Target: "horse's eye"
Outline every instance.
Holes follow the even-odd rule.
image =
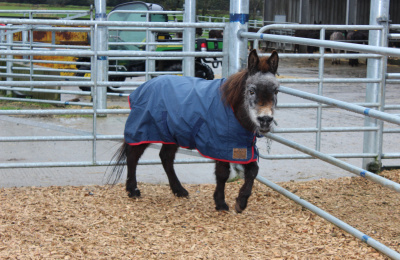
[[[252,95],[256,94],[255,93],[254,90],[249,90],[249,94]]]

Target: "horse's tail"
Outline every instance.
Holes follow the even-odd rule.
[[[113,156],[110,162],[110,166],[111,166],[111,162],[116,161],[114,165],[112,166],[111,171],[108,175],[106,184],[110,184],[115,185],[120,179],[126,165],[127,153],[128,144],[124,142],[116,152]]]

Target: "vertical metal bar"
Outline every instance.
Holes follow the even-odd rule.
[[[4,43],[6,40],[6,36],[5,35],[6,31],[4,30],[0,30],[0,43]]]
[[[51,50],[55,50],[55,46],[54,46],[56,43],[56,31],[51,31],[51,45],[53,45],[51,49]]]
[[[316,150],[320,152],[321,144],[321,138],[322,118],[322,104],[318,102],[317,115],[317,119],[316,146]],[[320,81],[318,85],[318,95],[322,96],[323,94],[323,88],[324,68],[324,55],[325,49],[324,47],[320,47],[319,49],[321,56],[319,60],[319,79]],[[325,29],[321,29],[320,32],[320,39],[323,40],[325,39]]]
[[[96,52],[101,51],[107,51],[108,46],[107,27],[103,26],[98,26],[95,35],[96,39],[95,50]],[[98,81],[108,81],[108,60],[107,56],[97,56],[97,60],[95,60],[98,66],[95,74]],[[97,109],[106,109],[107,106],[106,101],[107,87],[101,87],[95,86],[96,95]],[[96,8],[95,19],[97,21],[106,21],[107,18],[106,13],[106,0],[95,0],[95,10]]]
[[[95,70],[95,60],[96,60],[94,56],[91,56],[90,59],[90,65],[91,71],[90,75],[90,79],[93,83],[95,80],[95,74],[93,73]],[[89,37],[90,43],[90,50],[94,52],[95,50],[95,37]],[[92,101],[93,109],[95,109],[95,105],[96,99],[94,98],[95,88],[93,85],[91,88]],[[95,35],[95,26],[90,26],[90,35],[94,36]],[[91,6],[91,20],[92,22],[94,17],[93,14],[93,6]]]
[[[149,58],[146,55],[145,60],[145,81],[151,80],[149,72],[150,70]],[[150,36],[150,32],[149,28],[146,28],[145,35],[145,49],[146,51],[150,51],[149,46]],[[149,22],[150,20],[150,18],[149,13],[146,13],[146,22]]]
[[[107,56],[98,56],[97,53],[99,51],[107,51],[108,47],[108,42],[107,27],[95,25],[95,58],[93,63],[95,63],[94,70],[92,69],[92,74],[95,70],[96,73],[95,78],[95,82],[94,91],[92,91],[93,97],[93,137],[94,135],[93,144],[92,159],[94,164],[96,163],[97,159],[96,153],[97,149],[97,109],[107,109],[107,87],[100,87],[96,84],[100,81],[108,81],[108,61]],[[95,0],[95,21],[106,21],[107,18],[106,13],[106,0]]]
[[[146,33],[146,50],[149,51],[156,51],[156,46],[153,45],[149,45],[149,42],[155,42],[155,34],[149,29],[151,28],[147,28]],[[154,59],[149,59],[147,56],[146,59],[146,70],[145,79],[146,81],[151,79],[151,73],[148,72],[155,72],[156,68],[155,64],[156,64]],[[146,15],[146,21],[149,22],[150,22],[150,15],[148,12]]]
[[[149,59],[147,56],[146,59],[146,81],[151,79],[151,73],[149,72],[155,72],[156,68],[155,64],[156,64],[155,60],[153,59]],[[148,51],[156,51],[156,46],[147,44],[150,42],[154,42],[155,40],[155,35],[152,31],[148,30],[146,30],[146,36],[147,34],[146,41],[146,47]]]
[[[12,73],[12,69],[13,63],[11,60],[13,57],[13,55],[7,55],[6,58],[7,58],[6,65],[6,72],[7,74],[11,74]],[[7,49],[8,50],[12,50],[13,39],[13,35],[12,30],[8,30],[10,31],[6,37]],[[13,81],[13,78],[9,76],[7,76],[6,79],[6,81]],[[6,93],[7,95],[11,95],[11,91],[7,91]]]
[[[25,27],[27,27],[26,31],[25,29],[21,32],[22,36],[22,44],[24,45],[28,43],[28,30],[29,32],[28,26]],[[27,59],[28,57],[27,55],[23,55],[23,59]]]
[[[244,68],[247,62],[247,48],[248,40],[244,37],[240,37],[240,32],[248,32],[249,10],[249,0],[230,0],[230,16],[229,33],[230,35],[228,51],[229,49],[229,63],[228,74],[231,75],[235,73]]]
[[[384,74],[382,74],[382,66],[386,66],[386,59],[368,59],[367,72],[367,78],[380,78],[382,83],[368,83],[366,90],[366,102],[377,103],[380,101],[381,91],[384,84]],[[389,0],[371,0],[370,17],[370,25],[382,25],[387,24],[389,16]],[[379,132],[366,131],[368,132],[364,132],[363,149],[363,153],[378,153],[379,147]],[[383,38],[387,38],[387,30],[371,30],[369,33],[369,45],[374,46],[383,46],[384,41]],[[364,157],[362,167],[365,169],[375,172],[379,170],[381,166],[381,162],[379,158],[373,159]],[[366,126],[376,127],[378,124],[377,120],[366,116],[364,124]],[[381,103],[379,107],[383,107]]]
[[[97,159],[96,153],[97,147],[96,137],[97,121],[97,117],[98,101],[97,103],[98,95],[98,90],[97,92],[98,84],[98,77],[93,73],[98,71],[98,67],[99,65],[97,61],[98,56],[96,50],[93,57],[92,56],[91,69],[91,78],[94,83],[92,90],[93,106],[93,110],[92,133],[94,137],[92,141],[92,163],[95,164]],[[93,29],[93,35],[97,35],[98,26],[96,24]],[[97,46],[97,39],[93,39],[93,46]]]
[[[226,25],[224,29],[223,46],[223,53],[225,53],[225,55],[223,55],[222,62],[222,76],[223,78],[227,78],[229,75],[229,67],[228,69],[229,63],[229,54],[228,56],[229,50],[229,42],[230,36],[229,23],[226,23]]]
[[[149,59],[146,55],[145,60],[145,81],[146,81],[150,80],[150,76],[149,72],[150,68]],[[145,44],[145,50],[148,51],[149,51],[149,44],[148,44],[150,40],[150,33],[149,28],[146,29]],[[148,17],[148,13],[146,16]]]
[[[195,28],[185,28],[183,34],[183,52],[195,52]],[[192,23],[196,22],[196,0],[185,0],[184,15],[184,23]],[[194,57],[184,57],[183,62],[183,74],[186,76],[195,76],[195,61]]]
[[[33,81],[33,72],[34,68],[33,63],[33,55],[29,55],[29,59],[30,59],[29,63],[30,71],[30,81]],[[33,50],[33,46],[34,38],[33,30],[31,27],[29,30],[30,37],[29,38],[29,50]],[[32,14],[30,14],[30,19],[34,19],[32,17]],[[34,86],[30,86],[32,87],[29,89],[33,90]],[[28,26],[27,27],[28,29]]]
[[[381,78],[380,87],[379,104],[380,104],[378,109],[382,112],[386,111],[385,110],[385,104],[386,82],[387,64],[388,56],[382,56],[381,61],[380,74]],[[378,156],[377,160],[378,160],[380,166],[382,165],[383,145],[383,135],[384,121],[378,119]],[[380,18],[381,24],[385,26],[382,31],[381,46],[388,47],[389,20],[389,16]],[[389,0],[387,6],[389,11]]]
[[[380,88],[379,103],[379,107],[378,109],[383,112],[384,112],[385,102],[386,82],[386,78],[385,77],[387,69],[387,56],[383,56],[381,59],[381,79]],[[377,131],[378,137],[377,143],[378,149],[378,158],[377,156],[378,166],[381,167],[382,165],[383,145],[383,135],[384,121],[380,120],[378,120],[378,133]],[[387,37],[384,38],[387,39]],[[378,171],[380,170],[379,168]]]

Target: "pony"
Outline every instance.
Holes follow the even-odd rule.
[[[313,39],[319,39],[320,37],[320,32],[315,30],[296,30],[294,33],[294,37],[308,38]],[[317,48],[313,46],[307,46],[307,50],[306,48],[308,54],[312,54],[313,52],[317,50]],[[300,46],[299,44],[295,44],[294,47],[294,53],[300,53]]]
[[[354,43],[361,44],[365,44],[368,40],[369,35],[367,31],[363,31],[355,30],[348,32],[348,33],[346,37],[347,40]],[[359,64],[359,60],[357,59],[349,59],[349,65],[353,67],[354,66],[358,66]],[[348,51],[348,53],[358,53],[356,52]]]
[[[345,40],[345,37],[343,32],[335,31],[330,36],[330,40],[333,41],[341,41]],[[332,60],[332,64],[340,64],[340,58],[333,58]],[[339,49],[333,49],[333,48],[331,49],[332,53],[339,53],[342,51]]]
[[[176,197],[188,197],[189,193],[181,184],[173,167],[175,155],[179,147],[191,149],[197,149],[204,157],[215,159],[215,166],[216,186],[214,194],[215,210],[220,211],[228,211],[229,207],[225,200],[225,186],[230,174],[230,163],[242,164],[244,168],[244,183],[240,189],[235,206],[236,212],[240,213],[246,208],[258,170],[258,154],[256,146],[256,137],[260,137],[270,131],[275,121],[273,116],[277,101],[277,95],[279,88],[279,84],[275,76],[277,72],[279,59],[277,52],[273,51],[269,58],[265,57],[259,58],[257,51],[253,50],[249,54],[247,67],[225,79],[208,80],[191,77],[173,76],[166,75],[157,77],[144,83],[129,96],[131,111],[126,122],[123,144],[114,155],[112,160],[117,160],[109,176],[108,183],[117,183],[123,172],[126,163],[127,169],[126,190],[129,197],[140,197],[141,193],[137,186],[136,171],[139,159],[150,143],[162,143],[159,155],[164,169],[168,177],[170,188]],[[192,100],[191,95],[196,95]],[[203,107],[206,112],[202,112]]]

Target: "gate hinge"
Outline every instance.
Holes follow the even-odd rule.
[[[378,17],[377,20],[378,23],[390,23],[393,21],[388,18],[389,17],[384,16],[382,17]]]

